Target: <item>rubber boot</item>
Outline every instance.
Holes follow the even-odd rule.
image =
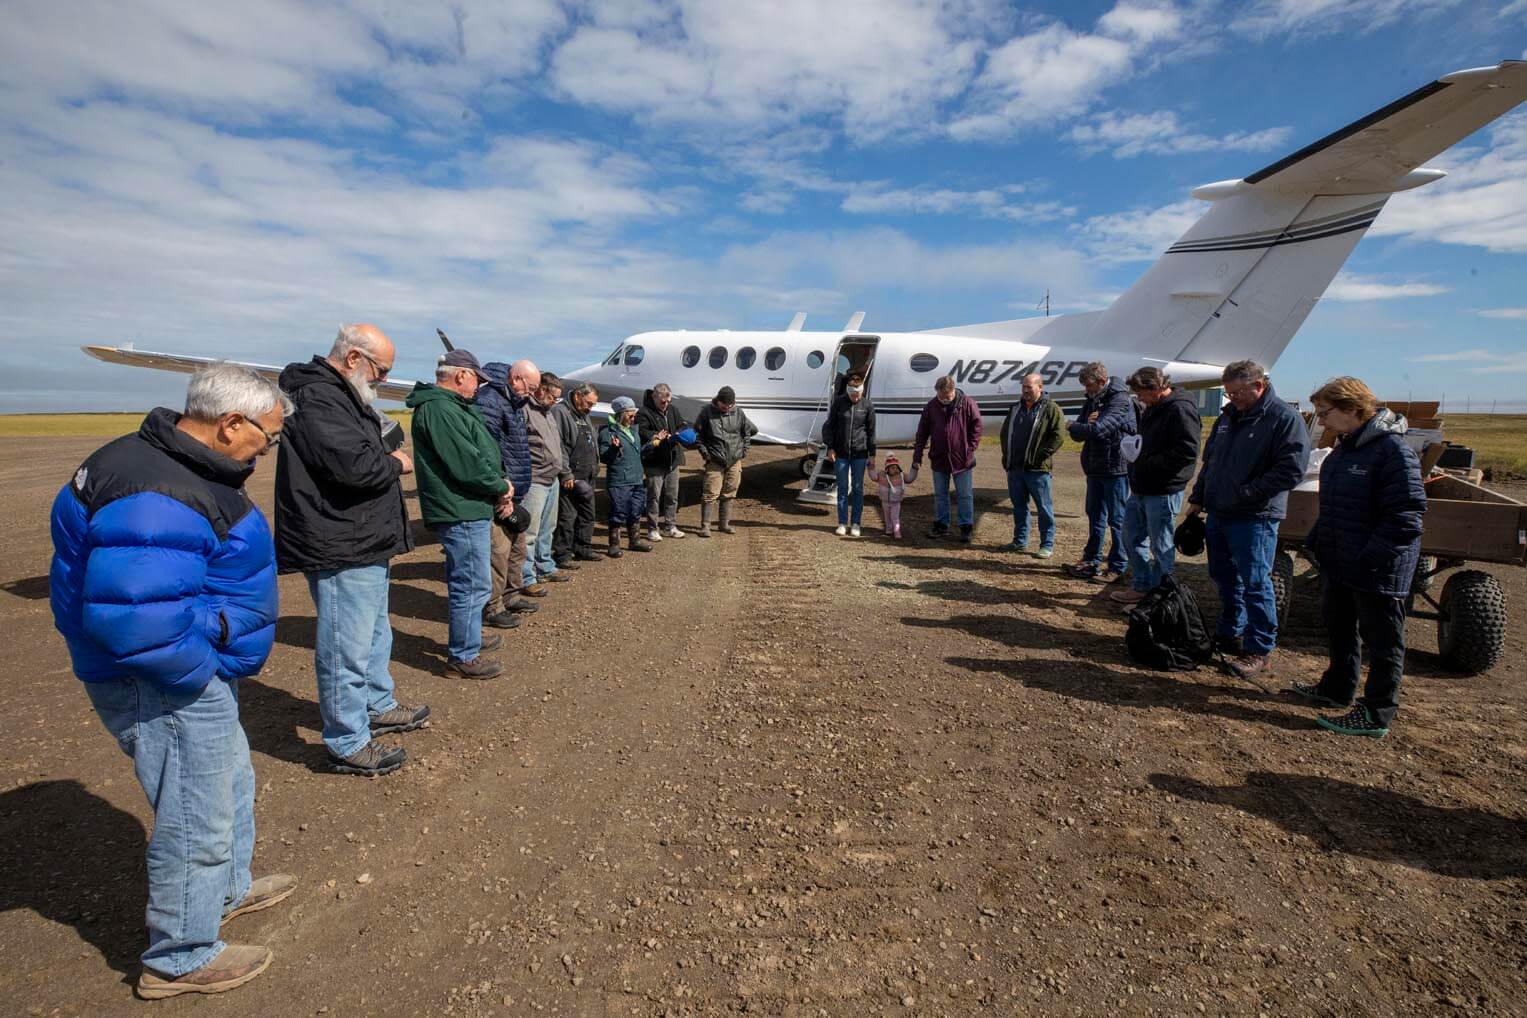
[[[722,533],[733,534],[735,530],[730,521],[732,499],[719,499],[719,510],[717,530]]]
[[[615,524],[611,523],[608,527],[608,547],[605,555],[611,558],[617,558],[621,557],[623,553],[620,545],[620,530]]]
[[[642,552],[651,552],[654,546],[641,535],[642,524],[638,522],[629,524],[627,530],[628,546],[631,551]]]
[[[702,502],[700,508],[700,526],[695,532],[696,537],[709,538],[713,535],[710,527],[711,503],[706,502]]]

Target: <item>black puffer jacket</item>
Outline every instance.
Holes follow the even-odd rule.
[[[683,447],[674,435],[689,426],[675,404],[671,400],[665,411],[659,411],[656,406],[652,390],[648,389],[644,394],[642,405],[637,414],[636,424],[642,445],[641,456],[645,474],[661,475],[684,464]],[[651,441],[657,433],[664,430],[670,431],[670,437],[655,447]]]
[[[1328,579],[1355,589],[1397,597],[1408,595],[1418,558],[1426,500],[1417,454],[1401,439],[1403,430],[1391,411],[1382,409],[1359,430],[1342,438],[1320,466],[1319,518],[1305,542]]]
[[[307,572],[383,563],[413,548],[400,481],[401,463],[384,448],[381,420],[325,358],[315,356],[311,362],[290,364],[280,375],[280,386],[294,402],[297,412],[287,419],[278,451],[275,484],[275,548],[279,572]]]
[[[873,403],[866,395],[856,404],[846,394],[836,396],[831,404],[822,429],[822,443],[843,459],[874,458],[876,454],[875,411]]]
[[[1120,448],[1122,436],[1137,434],[1138,420],[1133,400],[1120,378],[1110,377],[1104,389],[1095,396],[1085,398],[1075,421],[1068,425],[1068,432],[1073,439],[1082,442],[1081,461],[1085,476],[1122,476],[1129,470]],[[1095,410],[1099,414],[1096,421],[1087,420]]]
[[[1140,421],[1141,449],[1129,470],[1131,489],[1139,495],[1169,495],[1184,490],[1191,479],[1197,463],[1202,432],[1199,412],[1193,399],[1185,392],[1174,390],[1171,394],[1153,406],[1145,408]]]

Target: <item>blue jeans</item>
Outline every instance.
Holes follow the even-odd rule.
[[[389,565],[383,564],[313,572],[305,575],[317,612],[315,667],[319,707],[323,725],[323,741],[332,754],[345,758],[365,747],[370,740],[370,717],[398,706],[389,669],[393,635],[388,610]]]
[[[1206,521],[1206,545],[1209,573],[1219,589],[1222,608],[1216,632],[1224,636],[1241,636],[1244,652],[1249,655],[1266,655],[1275,647],[1278,624],[1271,573],[1277,542],[1278,520],[1223,520],[1209,512]]]
[[[1122,535],[1124,511],[1128,488],[1127,476],[1087,476],[1086,482],[1085,510],[1089,520],[1089,536],[1082,555],[1082,561],[1096,565],[1103,564],[1102,546],[1105,533],[1111,534],[1111,544],[1106,563],[1108,569],[1122,573],[1126,566]]]
[[[1018,470],[1007,472],[1008,489],[1014,515],[1013,544],[1024,548],[1027,544],[1029,525],[1029,501],[1032,497],[1037,514],[1040,548],[1047,550],[1053,550],[1056,529],[1051,497],[1051,476],[1049,472]]]
[[[448,595],[448,653],[453,661],[474,661],[481,651],[482,613],[491,593],[491,527],[495,525],[490,519],[437,525],[433,528],[440,538],[445,552]]]
[[[526,544],[526,557],[522,572],[523,583],[527,586],[536,583],[538,578],[557,572],[557,567],[553,559],[552,548],[556,525],[558,502],[556,485],[540,485],[532,484],[521,503],[531,518],[525,534]]]
[[[141,957],[143,964],[162,976],[178,977],[205,967],[227,946],[218,937],[222,915],[248,894],[254,837],[253,805],[255,781],[247,740],[239,719],[236,682],[214,677],[201,691],[169,693],[143,679],[84,684],[96,712],[134,764],[135,774],[156,815],[147,850],[148,902],[146,912],[148,947]]]
[[[835,462],[837,485],[837,497],[838,519],[840,525],[859,525],[862,520],[864,500],[864,480],[867,458],[847,459],[843,457],[836,457]]]
[[[950,508],[949,485],[953,481],[958,509],[958,521],[961,526],[973,525],[974,520],[973,503],[973,468],[951,474],[936,469],[932,470],[935,517],[936,522],[946,526],[950,524]]]
[[[1130,495],[1125,508],[1124,535],[1132,577],[1132,588],[1138,592],[1148,592],[1158,585],[1164,576],[1172,574],[1175,564],[1175,522],[1184,498],[1183,491],[1166,495]]]

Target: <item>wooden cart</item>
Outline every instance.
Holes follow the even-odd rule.
[[[1440,656],[1447,666],[1465,674],[1480,674],[1497,664],[1503,655],[1508,614],[1505,592],[1495,577],[1481,570],[1459,568],[1472,561],[1527,566],[1527,505],[1457,477],[1445,475],[1431,478],[1426,483],[1428,502],[1421,542],[1421,558],[1407,603],[1407,615],[1436,620]],[[1274,562],[1273,579],[1279,619],[1285,616],[1292,593],[1293,555],[1299,552],[1318,515],[1318,491],[1290,491],[1287,517],[1278,530],[1280,550]],[[1432,598],[1433,580],[1451,569],[1438,598]]]

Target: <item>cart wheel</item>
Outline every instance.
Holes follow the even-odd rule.
[[[1294,563],[1291,555],[1281,551],[1276,554],[1272,567],[1271,574],[1276,614],[1280,627],[1287,618],[1293,592],[1293,577]]]
[[[1439,651],[1443,662],[1452,669],[1468,675],[1480,674],[1495,666],[1503,656],[1507,619],[1507,604],[1504,590],[1494,576],[1479,570],[1462,570],[1449,577],[1442,590],[1438,626]]]
[[[1435,580],[1434,572],[1439,565],[1436,556],[1419,556],[1411,588],[1413,592],[1424,592],[1431,589]]]
[[[799,465],[801,476],[805,479],[809,479],[814,471],[817,458],[816,454],[806,454],[800,461]]]

